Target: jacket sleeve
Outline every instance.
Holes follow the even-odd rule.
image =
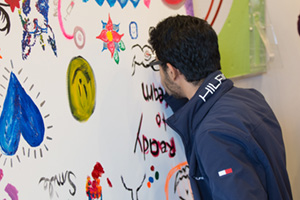
[[[205,178],[208,179],[209,188],[211,189],[211,194],[214,200],[236,199],[243,200],[266,200],[268,197],[265,187],[266,183],[266,178],[262,164],[257,161],[252,151],[247,138],[242,138],[240,135],[231,133],[226,133],[226,129],[221,131],[211,131],[203,133],[200,139],[195,138],[198,143],[196,149],[196,155],[198,163],[201,165],[200,169]]]
[[[170,107],[174,113],[181,108],[181,107],[185,105],[185,103],[189,100],[186,98],[177,99],[172,96],[171,96],[166,93],[165,93],[163,97],[163,98],[167,103]]]

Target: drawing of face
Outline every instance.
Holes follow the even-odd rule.
[[[190,186],[189,179],[186,177],[188,177],[187,173],[186,175],[183,176],[183,175],[176,181],[178,181],[177,185],[178,184],[174,192],[175,192],[180,200],[185,199],[191,199],[192,197],[192,192]]]
[[[166,200],[176,200],[178,199],[183,200],[192,199],[192,191],[190,186],[189,175],[189,168],[187,164],[188,163],[182,163],[171,169],[168,175],[169,178],[166,181],[165,189],[166,195]]]
[[[55,55],[57,55],[56,50],[55,37],[51,27],[48,23],[48,17],[49,7],[48,0],[23,0],[21,8],[19,10],[19,14],[22,24],[23,29],[22,46],[22,58],[26,60],[31,51],[31,47],[35,46],[37,39],[43,50],[45,50],[45,45],[46,47],[45,40],[50,45]]]

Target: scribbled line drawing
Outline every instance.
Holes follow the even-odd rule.
[[[93,170],[91,174],[94,180],[91,181],[91,180],[90,176],[87,177],[86,186],[86,193],[89,199],[89,200],[100,199],[102,200],[102,187],[100,184],[100,177],[105,173],[103,168],[101,164],[98,161],[95,165]],[[107,182],[110,188],[111,187],[112,187],[111,181],[107,177]]]
[[[5,188],[6,189],[4,189],[7,194],[8,194],[11,199],[12,200],[18,200],[18,191],[15,186],[14,186],[9,183],[8,183]],[[0,183],[4,175],[3,171],[0,167]]]
[[[191,190],[191,188],[189,182],[189,178],[188,171],[189,167],[187,162],[183,162],[179,164],[171,169],[168,174],[167,177],[165,185],[165,190],[166,200],[169,200],[169,187],[170,181],[174,174],[175,174],[174,181],[174,186],[173,191],[175,195],[177,193],[178,198],[181,200],[190,199],[192,195]],[[178,186],[179,184],[184,182],[185,180],[188,184],[182,185],[184,186],[180,188],[182,189],[183,187],[184,192],[183,194],[178,190]]]
[[[72,59],[68,67],[67,76],[67,83],[69,102],[70,107],[73,117],[80,122],[87,121],[93,113],[95,108],[96,89],[96,85],[93,71],[91,67],[87,61],[83,57],[79,56]]]
[[[142,180],[140,185],[136,188],[132,189],[134,188],[128,188],[130,187],[126,186],[123,176],[121,176],[121,180],[125,189],[131,192],[131,199],[134,200],[138,200],[138,193],[140,189],[141,189],[146,178],[146,174],[144,174],[143,180]]]
[[[8,14],[3,7],[7,7],[11,5],[0,3],[0,31],[6,31],[6,35],[10,32],[10,28],[11,24],[10,23],[10,19]],[[3,27],[1,26],[4,25]],[[14,10],[14,7],[13,8]]]
[[[66,17],[65,15],[64,19],[67,20],[67,17],[70,16],[72,9],[73,11],[74,4],[75,6],[74,0],[71,0],[71,1],[66,10]]]
[[[120,5],[122,9],[127,5],[128,1],[130,1],[134,7],[135,8],[137,7],[140,1],[141,0],[106,0],[110,7],[113,7],[117,1]],[[151,0],[144,0],[144,4],[145,4],[147,8],[149,8]],[[102,6],[105,0],[95,0],[98,5],[101,6]],[[87,2],[90,0],[83,0],[83,2]]]
[[[38,108],[34,102],[24,89],[18,79],[14,73],[9,71],[6,67],[5,69],[10,75],[9,79],[4,75],[1,76],[7,81],[9,81],[8,87],[6,92],[6,96],[4,101],[0,118],[0,147],[2,154],[0,154],[0,158],[4,158],[3,166],[6,164],[8,157],[5,156],[10,156],[10,163],[11,167],[13,167],[13,161],[11,156],[15,155],[18,149],[21,136],[22,135],[24,139],[29,145],[31,147],[37,147],[41,145],[44,140],[45,131],[44,121]],[[43,156],[42,148],[39,149],[35,148],[32,155],[36,158],[39,150],[40,157],[44,157]],[[23,146],[23,156],[27,156],[30,157],[30,147],[27,152]],[[44,107],[45,101],[40,102],[40,107]],[[29,90],[30,92],[34,88],[34,84],[32,84]],[[40,92],[37,93],[36,100],[40,96]],[[48,140],[52,140],[52,138],[48,136],[45,137]],[[48,152],[48,147],[44,143],[44,147]],[[20,162],[19,155],[16,155],[17,160]],[[6,89],[4,85],[0,84],[1,88]],[[47,118],[51,115],[48,114],[43,117]],[[47,126],[47,129],[51,129],[53,126]],[[29,79],[26,77],[23,83],[24,83]],[[22,69],[18,73],[20,76]],[[0,97],[4,97],[3,96],[0,92]]]
[[[131,49],[135,54],[133,58],[132,65],[133,70],[132,75],[132,76],[134,75],[136,70],[136,66],[141,66],[145,68],[149,68],[149,63],[155,60],[155,55],[153,49],[148,45],[144,45],[142,48],[142,46],[138,44],[134,44]],[[152,70],[155,71],[159,71],[159,68],[154,68],[158,66],[151,66]]]
[[[48,0],[38,0],[31,8],[30,4],[30,0],[24,0],[22,3],[22,8],[18,10],[23,29],[22,46],[22,58],[23,60],[27,59],[31,52],[31,47],[35,46],[37,39],[44,51],[46,45],[44,40],[46,39],[49,45],[50,45],[55,56],[57,56],[57,52],[56,45],[55,36],[50,25],[49,26],[48,19],[49,5]],[[29,19],[29,15],[36,10],[37,15],[35,15],[33,20]],[[39,22],[38,18],[42,19]],[[46,36],[46,38],[43,37]]]
[[[55,189],[55,185],[57,184],[57,187],[62,187],[67,184],[71,186],[72,190],[70,189],[69,188],[69,192],[71,196],[75,196],[76,192],[76,186],[72,179],[72,177],[76,178],[75,174],[71,171],[65,171],[67,172],[63,173],[50,177],[52,178],[48,178],[44,177],[40,178],[39,183],[43,183],[44,190],[48,190],[49,191],[49,195],[52,200],[55,191],[55,193],[57,198],[59,198],[59,195]]]
[[[76,48],[82,49],[85,45],[85,33],[83,29],[81,27],[77,26],[74,28],[74,31],[72,35],[66,33],[63,23],[62,15],[61,10],[61,0],[58,0],[58,18],[61,30],[64,36],[69,40],[74,39],[75,45],[78,47]],[[71,2],[67,9],[67,17],[71,12],[71,11],[73,8],[75,3],[73,2],[75,1],[71,1]],[[66,17],[65,18],[66,20]]]
[[[123,41],[121,40],[124,35],[124,34],[119,35],[119,24],[113,24],[109,14],[108,18],[109,16],[108,22],[106,23],[102,21],[102,26],[103,30],[101,31],[100,35],[95,38],[99,39],[103,41],[103,47],[102,51],[106,50],[107,49],[110,51],[111,55],[116,63],[119,64],[119,54],[120,50],[124,51],[125,49],[125,45]]]

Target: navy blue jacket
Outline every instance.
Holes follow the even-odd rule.
[[[267,200],[288,200],[292,199],[290,184],[286,168],[286,164],[285,149],[280,126],[274,114],[262,95],[257,91],[253,89],[243,89],[234,87],[232,81],[225,78],[221,71],[216,71],[207,77],[194,96],[172,115],[167,121],[168,125],[177,132],[180,136],[184,145],[187,159],[190,169],[189,173],[192,190],[195,200],[203,199],[208,200],[212,199],[217,200]]]

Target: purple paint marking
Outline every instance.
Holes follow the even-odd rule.
[[[6,185],[5,190],[9,196],[10,196],[11,200],[18,200],[18,191],[13,185],[9,184],[7,184],[7,187]]]
[[[187,15],[194,16],[194,14],[193,1],[191,0],[186,0],[185,5],[185,7]]]

